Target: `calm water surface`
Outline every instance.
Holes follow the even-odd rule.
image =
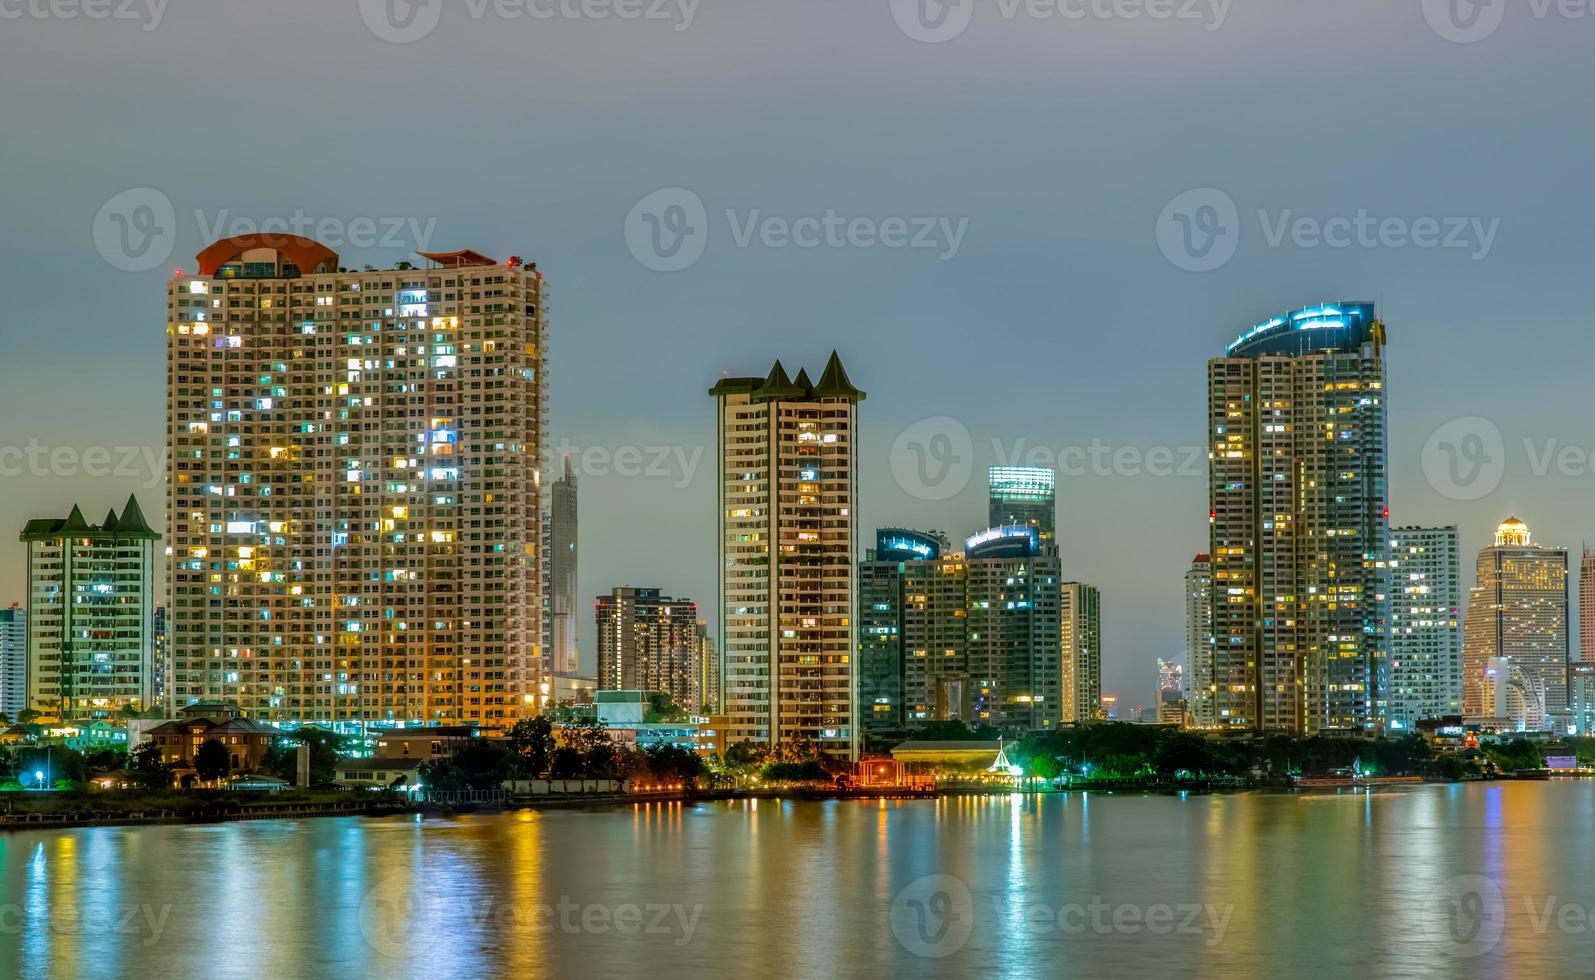
[[[1249,794],[1190,798],[1088,795],[931,801],[674,805],[449,819],[340,819],[0,834],[0,977],[647,977],[1125,977],[1570,977],[1595,975],[1595,783],[1521,783],[1397,789],[1368,796]]]

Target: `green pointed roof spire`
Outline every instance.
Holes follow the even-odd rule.
[[[807,389],[794,384],[781,362],[777,360],[758,393],[759,397],[770,400],[781,400],[807,395]]]
[[[80,536],[88,534],[93,530],[84,517],[79,506],[75,504],[63,525],[59,528],[59,533],[63,536]]]
[[[98,529],[101,531],[114,531],[117,526],[117,517],[113,506],[107,513],[106,517]]]
[[[798,387],[801,388],[806,392],[812,391],[814,385],[805,369],[800,369],[800,373],[793,383]]]
[[[150,528],[140,508],[134,495],[130,495],[120,519],[117,524],[116,530],[118,537],[140,537],[156,538],[160,536]]]
[[[867,394],[852,384],[844,368],[837,352],[833,350],[818,384],[813,390],[816,397],[833,397],[846,398],[855,401],[864,401]]]

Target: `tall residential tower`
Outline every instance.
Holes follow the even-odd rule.
[[[1390,665],[1389,726],[1392,731],[1410,732],[1420,720],[1462,715],[1462,633],[1461,629],[1460,552],[1457,526],[1432,528],[1406,527],[1392,529],[1389,562],[1389,659]]]
[[[551,485],[545,537],[546,589],[545,604],[548,610],[544,638],[545,654],[552,673],[568,676],[579,674],[579,656],[577,611],[578,567],[578,484],[568,455],[562,462],[564,473]]]
[[[1214,718],[1220,728],[1312,732],[1327,729],[1383,731],[1386,693],[1386,604],[1381,585],[1388,539],[1384,327],[1369,303],[1344,303],[1307,309],[1274,318],[1247,331],[1208,365]]]
[[[794,381],[778,361],[765,378],[724,378],[709,392],[716,400],[718,464],[719,615],[726,742],[776,743],[808,739],[830,754],[850,758],[857,752],[859,715],[854,661],[858,482],[858,408],[866,394],[853,385],[834,351],[817,383],[803,370]]]
[[[358,727],[368,723],[507,724],[537,709],[541,670],[540,526],[545,395],[545,282],[535,268],[470,252],[422,254],[427,268],[344,271],[330,248],[289,234],[220,240],[199,254],[197,274],[179,274],[168,283],[168,598],[174,710],[201,699],[236,701],[247,715],[263,721],[311,721]]]
[[[1513,516],[1498,526],[1493,545],[1480,550],[1463,630],[1464,715],[1513,729],[1546,730],[1552,716],[1568,708],[1569,633],[1568,628],[1568,550],[1534,544],[1528,526]]]

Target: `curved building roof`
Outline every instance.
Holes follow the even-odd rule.
[[[215,276],[224,265],[242,258],[248,252],[260,249],[274,250],[303,274],[336,270],[338,255],[326,246],[311,239],[289,234],[261,233],[234,237],[220,240],[207,247],[196,256],[200,276],[207,277]]]
[[[1307,308],[1279,316],[1253,327],[1228,346],[1226,357],[1256,357],[1268,355],[1301,355],[1324,351],[1351,351],[1368,342],[1383,343],[1382,327],[1378,323],[1375,304],[1367,302],[1345,302]]]

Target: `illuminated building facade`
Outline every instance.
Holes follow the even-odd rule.
[[[1462,649],[1459,529],[1450,527],[1406,527],[1391,529],[1389,557],[1389,648],[1390,680],[1387,723],[1391,732],[1411,732],[1418,721],[1462,714]]]
[[[1595,736],[1595,663],[1578,662],[1570,665],[1568,679],[1569,721],[1569,733],[1587,737]]]
[[[0,710],[10,722],[15,722],[20,712],[28,708],[27,679],[26,669],[28,644],[27,623],[27,609],[14,603],[9,609],[0,610]]]
[[[677,706],[689,711],[697,711],[701,703],[697,605],[689,600],[664,597],[657,588],[615,588],[610,595],[599,597],[595,603],[598,643],[598,691],[638,691],[669,694]]]
[[[1212,604],[1212,564],[1209,554],[1197,554],[1185,574],[1186,637],[1187,662],[1189,666],[1187,701],[1193,724],[1200,729],[1216,726],[1214,710]]]
[[[695,671],[697,678],[697,702],[691,709],[707,715],[718,715],[721,711],[721,675],[719,655],[715,640],[709,629],[709,624],[704,620],[698,620],[695,625]]]
[[[1585,547],[1582,552],[1580,570],[1579,593],[1580,627],[1580,647],[1578,659],[1585,663],[1595,663],[1595,550]]]
[[[866,730],[888,731],[966,717],[969,703],[968,653],[966,643],[968,567],[962,554],[951,553],[946,539],[937,532],[924,533],[901,529],[879,529],[876,547],[859,566],[858,646],[861,722]]]
[[[1075,582],[1062,584],[1060,610],[1064,700],[1062,721],[1077,723],[1101,718],[1103,710],[1101,675],[1102,652],[1101,611],[1100,591],[1095,587]]]
[[[128,707],[142,710],[153,703],[154,599],[156,584],[155,543],[160,536],[149,528],[135,499],[130,497],[120,517],[112,510],[100,525],[90,525],[76,505],[65,519],[29,520],[20,537],[26,548],[28,594],[26,682],[27,707],[68,721],[107,718]]]
[[[995,466],[989,469],[989,527],[996,528],[1015,525],[1031,527],[1038,532],[1042,553],[1056,550],[1056,472],[1051,468]]]
[[[543,647],[550,670],[555,674],[574,675],[579,673],[578,623],[576,619],[578,578],[578,505],[577,480],[567,456],[563,461],[563,474],[551,485],[544,534],[544,604],[545,610]]]
[[[1383,731],[1386,693],[1386,604],[1382,584],[1388,538],[1384,329],[1370,303],[1348,303],[1297,311],[1252,328],[1208,365],[1213,646],[1212,679],[1214,725],[1227,729],[1311,732],[1328,729]]]
[[[168,285],[168,585],[173,707],[211,699],[236,702],[247,716],[264,721],[316,721],[334,725],[510,723],[542,707],[540,548],[545,400],[545,286],[542,275],[516,258],[501,263],[475,252],[423,255],[428,267],[340,272],[337,255],[317,242],[285,234],[221,240],[199,254],[197,275],[178,274]]]
[[[1066,720],[1065,649],[1060,627],[1061,569],[1055,549],[1042,552],[1039,529],[1028,525],[991,528],[969,537],[964,544],[967,569],[967,670],[969,675],[970,721],[1018,731],[1052,728]]]
[[[859,738],[855,644],[858,465],[858,409],[866,394],[852,384],[834,352],[817,383],[803,370],[794,381],[778,361],[766,378],[725,378],[712,389],[717,414],[719,598],[725,742],[780,743],[797,739],[809,740],[833,756],[855,758]]]
[[[1529,526],[1513,516],[1498,526],[1493,544],[1479,551],[1475,581],[1464,622],[1463,653],[1464,686],[1463,707],[1465,717],[1520,730],[1546,730],[1551,716],[1568,710],[1569,633],[1568,628],[1568,550],[1533,544]]]

